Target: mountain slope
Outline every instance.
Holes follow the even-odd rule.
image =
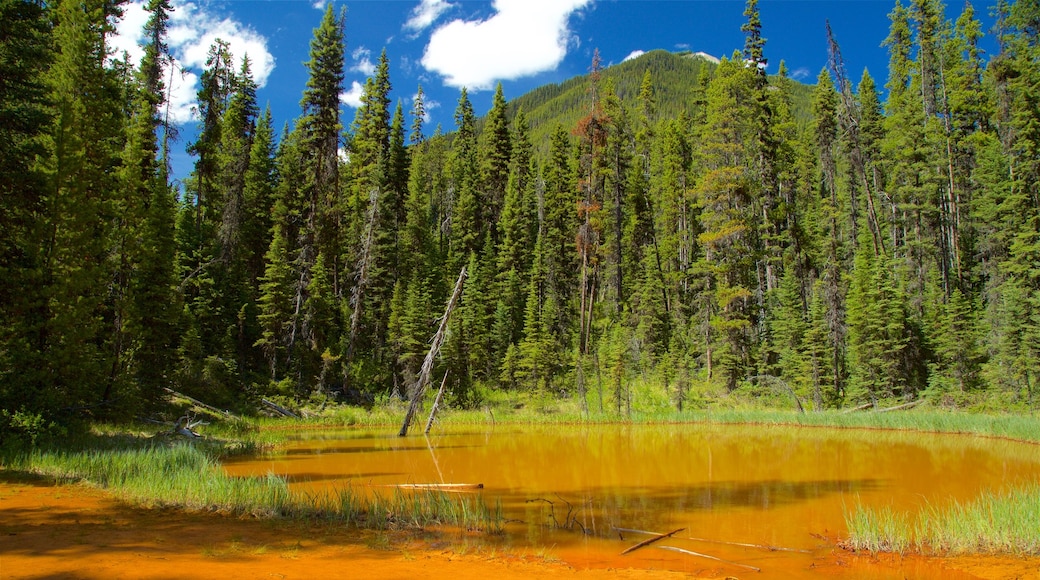
[[[663,50],[655,50],[600,71],[603,82],[612,78],[618,95],[631,111],[638,101],[640,86],[645,72],[649,69],[654,88],[658,115],[664,118],[677,117],[682,110],[692,115],[696,105],[696,91],[702,67],[714,68],[716,64],[708,56],[689,52],[673,53]],[[531,127],[531,136],[537,147],[548,142],[548,136],[557,124],[572,128],[587,111],[588,75],[582,75],[557,84],[544,85],[509,102],[508,116],[512,117],[519,107],[523,107]],[[809,120],[811,86],[791,80],[793,114],[801,122]]]

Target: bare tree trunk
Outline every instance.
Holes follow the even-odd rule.
[[[448,371],[446,370],[429,416],[424,432],[425,435],[428,435],[431,429],[437,412],[445,390],[448,375]]]
[[[442,345],[451,314],[463,290],[463,284],[467,275],[465,266],[461,271],[453,292],[446,307],[446,311],[441,319],[439,328],[432,341],[431,346],[425,358],[411,396],[411,402],[399,433],[400,438],[405,436],[426,390],[432,370],[434,361]]]

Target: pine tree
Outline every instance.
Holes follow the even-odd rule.
[[[170,5],[164,0],[152,0],[147,8],[151,14],[145,28],[147,43],[141,65],[134,109],[129,122],[123,156],[120,185],[127,204],[123,218],[132,237],[124,242],[125,259],[129,260],[129,270],[124,272],[128,300],[125,331],[130,343],[128,350],[133,356],[128,362],[143,401],[157,402],[162,388],[172,385],[172,361],[168,353],[176,348],[177,307],[174,298],[174,264],[175,254],[174,231],[174,195],[168,184],[165,160],[158,158],[161,152],[158,131],[164,125],[158,114],[165,97],[165,86],[161,78],[161,70],[168,57],[165,39]]]
[[[885,255],[875,256],[872,248],[863,239],[857,248],[852,280],[847,299],[848,344],[850,373],[848,395],[852,401],[877,403],[880,399],[909,393],[910,383],[908,369],[903,365],[904,355],[909,343],[908,331],[906,327],[907,313],[902,294],[896,284],[891,258]]]
[[[497,227],[503,209],[509,176],[512,142],[506,112],[506,103],[500,82],[496,88],[491,109],[486,116],[481,136],[480,151],[480,175],[482,198],[480,202],[481,210],[481,219],[489,224],[492,242],[498,244],[502,236]]]
[[[494,351],[504,358],[510,347],[519,341],[523,327],[525,298],[528,292],[525,284],[531,265],[531,254],[538,228],[537,216],[536,183],[537,169],[532,152],[528,126],[524,112],[520,108],[514,120],[515,131],[511,162],[504,203],[499,226],[501,241],[497,253],[497,301],[494,323]]]
[[[757,288],[754,276],[761,251],[757,235],[759,230],[758,213],[753,205],[759,185],[750,166],[753,161],[746,157],[748,143],[755,138],[754,116],[748,116],[744,103],[754,102],[755,73],[732,59],[720,64],[708,93],[707,139],[702,145],[702,153],[707,170],[698,185],[698,201],[702,208],[699,219],[702,230],[697,240],[705,247],[705,264],[710,274],[707,291],[711,301],[711,326],[719,341],[711,349],[709,368],[719,367],[727,388],[734,389],[739,381],[752,367],[753,333],[756,325],[754,299]]]
[[[572,305],[571,298],[577,292],[579,264],[574,245],[579,224],[577,214],[574,210],[579,202],[573,167],[573,148],[566,130],[558,126],[551,137],[549,157],[542,169],[544,188],[540,205],[542,210],[539,232],[544,256],[541,266],[545,284],[540,289],[541,325],[554,341],[558,352],[569,352],[572,347],[572,334],[576,326],[576,307]]]
[[[455,115],[457,130],[452,146],[452,157],[449,168],[451,189],[454,193],[450,209],[450,228],[449,271],[459,271],[467,262],[470,254],[479,251],[484,232],[489,224],[482,219],[484,209],[481,205],[478,195],[479,162],[477,152],[477,142],[474,110],[464,87],[461,91]]]

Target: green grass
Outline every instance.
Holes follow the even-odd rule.
[[[955,502],[947,507],[929,506],[914,519],[909,513],[895,513],[890,507],[874,508],[858,506],[845,514],[850,537],[846,545],[853,549],[874,552],[903,552],[910,550],[924,553],[945,554],[969,554],[982,553],[1033,556],[1040,555],[1040,484],[1033,484],[998,493],[987,493],[968,503]]]
[[[231,477],[224,472],[214,451],[219,445],[198,445],[194,442],[149,441],[126,437],[96,437],[94,446],[77,450],[36,450],[4,459],[3,467],[53,477],[62,482],[83,481],[108,490],[133,503],[150,507],[171,507],[261,517],[340,521],[359,527],[378,529],[447,525],[495,533],[502,530],[503,518],[500,506],[488,507],[480,496],[452,494],[434,490],[395,491],[390,495],[359,494],[348,488],[313,494],[293,493],[283,478],[270,474],[265,477]]]
[[[877,509],[868,509],[861,506],[850,512],[846,512],[846,523],[850,532],[849,547],[856,550],[865,550],[873,553],[880,552],[891,552],[904,553],[909,546],[910,528],[905,516],[896,513],[889,507]]]
[[[599,410],[598,393],[588,392],[588,413],[584,411],[576,397],[557,397],[541,393],[506,391],[488,391],[483,404],[475,409],[444,408],[437,416],[434,431],[441,425],[485,425],[496,424],[563,425],[597,423],[632,423],[636,424],[677,423],[780,425],[858,429],[905,430],[935,433],[958,433],[1040,443],[1040,416],[1021,414],[984,414],[931,407],[926,403],[915,409],[888,412],[832,410],[800,412],[792,409],[773,409],[747,405],[745,401],[721,396],[714,399],[709,408],[690,409],[679,412],[657,400],[651,401],[636,387],[631,416],[619,415],[611,409],[613,402],[605,392],[604,411]],[[341,427],[386,427],[397,430],[405,414],[405,404],[397,400],[369,409],[340,405],[329,406],[320,412],[312,410],[308,419],[253,419],[248,427],[238,427],[236,432],[226,433],[230,437],[243,437],[262,447],[276,445],[280,439],[279,431]],[[426,423],[428,409],[419,413],[410,433],[420,434]]]

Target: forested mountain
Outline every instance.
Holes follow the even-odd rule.
[[[653,53],[603,72],[595,59],[588,76],[508,102],[499,88],[488,116],[478,122],[465,89],[459,97],[451,139],[427,133],[421,89],[411,111],[391,110],[388,58],[384,52],[353,121],[342,119],[345,19],[330,8],[314,34],[299,117],[280,133],[259,107],[248,61],[236,69],[226,44],[213,45],[198,97],[199,132],[189,147],[197,162],[182,191],[170,187],[163,75],[168,2],[151,0],[145,57],[138,68],[110,58],[107,41],[120,4],[106,0],[0,1],[0,401],[3,429],[74,417],[131,416],[159,403],[166,387],[228,407],[244,407],[260,396],[325,397],[363,403],[405,390],[414,380],[451,288],[464,267],[468,278],[434,374],[447,377],[455,405],[476,405],[489,390],[509,389],[569,396],[623,414],[630,410],[634,383],[657,404],[700,404],[719,393],[787,386],[817,409],[927,397],[939,404],[999,408],[1035,406],[1040,354],[1040,9],[1035,1],[1000,2],[996,53],[985,59],[978,45],[984,34],[970,4],[951,23],[940,0],[897,2],[890,15],[889,71],[849,78],[832,37],[831,64],[812,88],[763,74],[767,50],[755,0],[747,0],[744,48],[714,66],[687,56]]]
[[[644,77],[649,73],[652,80],[657,115],[662,118],[675,118],[684,112],[690,115],[705,104],[705,85],[718,63],[718,59],[704,54],[688,52],[673,53],[663,50],[653,50],[613,66],[606,67],[601,72],[601,82],[605,87],[609,84],[625,106],[630,109],[638,107],[640,91]],[[587,113],[589,80],[588,74],[556,84],[545,85],[507,102],[507,115],[511,118],[521,108],[525,111],[530,128],[532,141],[547,151],[549,138],[555,126],[573,127]],[[810,118],[811,87],[800,83],[787,83],[792,113],[799,122],[808,122]]]

